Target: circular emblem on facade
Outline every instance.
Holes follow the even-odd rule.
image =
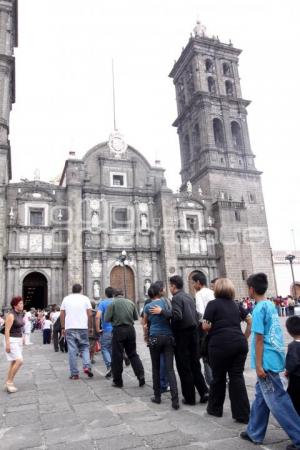
[[[115,155],[120,155],[126,151],[127,147],[127,145],[122,134],[119,131],[115,130],[110,134],[108,144],[111,151],[115,153]]]
[[[174,268],[173,266],[169,268],[169,272],[170,274],[174,274],[176,271],[175,266]]]

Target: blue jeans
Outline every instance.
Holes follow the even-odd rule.
[[[112,332],[103,332],[100,338],[101,347],[101,351],[103,359],[104,362],[108,370],[111,366],[112,344]]]
[[[66,332],[66,336],[68,347],[69,364],[71,376],[80,374],[77,367],[77,357],[80,352],[82,357],[83,368],[91,368],[89,348],[88,329],[67,329]]]
[[[266,379],[258,378],[256,385],[256,392],[255,399],[251,407],[250,418],[247,429],[247,433],[254,443],[262,443],[265,436],[268,424],[270,411],[287,434],[295,446],[300,448],[300,419],[294,407],[288,394],[284,389],[278,373],[268,371]]]

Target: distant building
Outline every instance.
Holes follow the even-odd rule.
[[[82,283],[86,294],[97,299],[108,285],[120,288],[126,287],[127,296],[138,302],[143,302],[150,282],[161,278],[165,283],[172,274],[183,275],[187,289],[191,289],[191,275],[199,270],[205,273],[209,280],[218,276],[228,276],[234,281],[238,297],[247,294],[246,278],[253,272],[266,271],[270,282],[269,294],[275,294],[275,282],[261,184],[261,173],[256,169],[248,135],[246,108],[250,102],[242,98],[238,68],[239,50],[214,38],[207,37],[198,25],[171,72],[177,95],[178,116],[174,123],[178,130],[182,165],[182,184],[180,193],[174,194],[167,186],[163,170],[158,163],[152,167],[141,153],[126,143],[118,131],[114,130],[108,141],[97,145],[88,151],[81,160],[71,153],[65,164],[59,185],[40,181],[38,171],[33,181],[10,182],[11,177],[9,136],[9,115],[14,99],[14,61],[13,50],[17,43],[17,1],[0,0],[0,90],[0,262],[1,303],[7,305],[13,295],[22,294],[27,306],[44,307],[50,304],[59,303],[70,290],[74,282]],[[128,264],[125,269],[117,263],[123,249],[128,253]]]
[[[293,283],[290,263],[284,258],[291,252],[285,251],[273,251],[273,256],[274,268],[276,280],[278,295],[285,296],[290,295],[294,295],[293,290]],[[293,263],[293,267],[295,279],[296,287],[296,294],[297,298],[300,297],[300,251],[292,252],[296,258]]]

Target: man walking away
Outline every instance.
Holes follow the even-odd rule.
[[[285,364],[285,356],[283,334],[280,325],[279,319],[273,302],[267,300],[265,294],[268,287],[268,282],[266,274],[262,273],[257,273],[249,277],[247,281],[250,297],[256,301],[256,305],[253,312],[252,321],[252,337],[251,360],[251,367],[256,369],[257,377],[255,399],[251,407],[250,418],[246,431],[240,433],[240,437],[255,444],[262,444],[264,439],[268,424],[270,411],[277,421],[290,438],[294,444],[287,445],[286,450],[300,450],[300,418],[297,413],[288,394],[284,388],[279,374],[284,370]]]
[[[191,405],[195,405],[195,386],[200,396],[200,403],[206,403],[208,399],[208,389],[201,371],[198,346],[199,345],[198,332],[198,325],[197,314],[194,300],[187,294],[183,290],[183,279],[176,275],[170,278],[170,290],[173,296],[172,301],[172,326],[176,343],[175,350],[175,358],[179,376],[181,381],[182,393],[184,397],[183,403]]]
[[[105,376],[106,378],[110,378],[112,373],[111,369],[112,351],[112,334],[113,328],[111,323],[104,320],[104,316],[107,308],[113,301],[114,289],[111,287],[106,287],[105,292],[106,298],[102,300],[98,305],[98,309],[96,319],[97,326],[99,326],[101,320],[102,326],[102,331],[100,339],[102,356],[107,370]]]
[[[68,347],[70,373],[70,379],[75,380],[79,380],[79,373],[77,365],[77,356],[80,352],[82,356],[83,368],[84,373],[89,377],[93,377],[91,366],[89,349],[88,328],[88,317],[91,316],[92,312],[91,304],[89,298],[81,294],[82,288],[81,284],[73,284],[72,293],[64,298],[61,307],[60,319],[61,323],[62,334],[66,336]]]
[[[205,275],[201,272],[196,272],[192,277],[192,284],[195,291],[196,309],[198,314],[199,324],[199,347],[201,350],[203,340],[205,339],[206,333],[202,327],[202,321],[205,311],[207,305],[210,301],[216,299],[213,290],[207,288],[207,280]],[[205,379],[208,385],[210,385],[212,378],[212,372],[208,362],[207,357],[203,357],[203,363],[204,367]],[[202,356],[200,351],[200,357]]]
[[[145,384],[144,369],[141,361],[136,351],[136,335],[134,327],[134,321],[139,319],[136,308],[133,302],[125,298],[122,291],[116,291],[114,300],[107,308],[104,317],[105,322],[111,322],[113,327],[112,340],[112,368],[113,382],[112,386],[120,388],[123,387],[122,373],[123,371],[123,356],[124,348],[129,359],[135,374],[139,381],[139,386],[141,387]]]

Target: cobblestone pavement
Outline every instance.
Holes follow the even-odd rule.
[[[164,394],[162,404],[157,406],[149,401],[152,391],[149,353],[143,342],[139,326],[137,326],[138,336],[138,349],[146,370],[146,386],[139,388],[131,367],[124,369],[124,389],[111,388],[111,382],[104,378],[105,369],[102,360],[101,355],[97,355],[97,361],[94,367],[95,375],[93,379],[86,378],[82,372],[79,382],[68,380],[67,354],[55,353],[52,345],[41,345],[42,337],[40,331],[33,334],[33,345],[24,349],[25,364],[15,381],[20,390],[15,394],[0,393],[0,450],[36,449],[105,450],[172,448],[177,450],[190,449],[232,450],[237,449],[254,450],[284,450],[288,441],[286,434],[271,420],[264,446],[254,446],[250,443],[241,440],[238,436],[245,426],[235,423],[231,417],[227,399],[223,418],[213,418],[207,415],[205,405],[198,404],[192,407],[182,406],[179,411],[171,410],[170,394]],[[253,398],[255,375],[249,368],[247,362],[246,381],[250,397]],[[0,378],[4,381],[7,364],[1,347]]]

